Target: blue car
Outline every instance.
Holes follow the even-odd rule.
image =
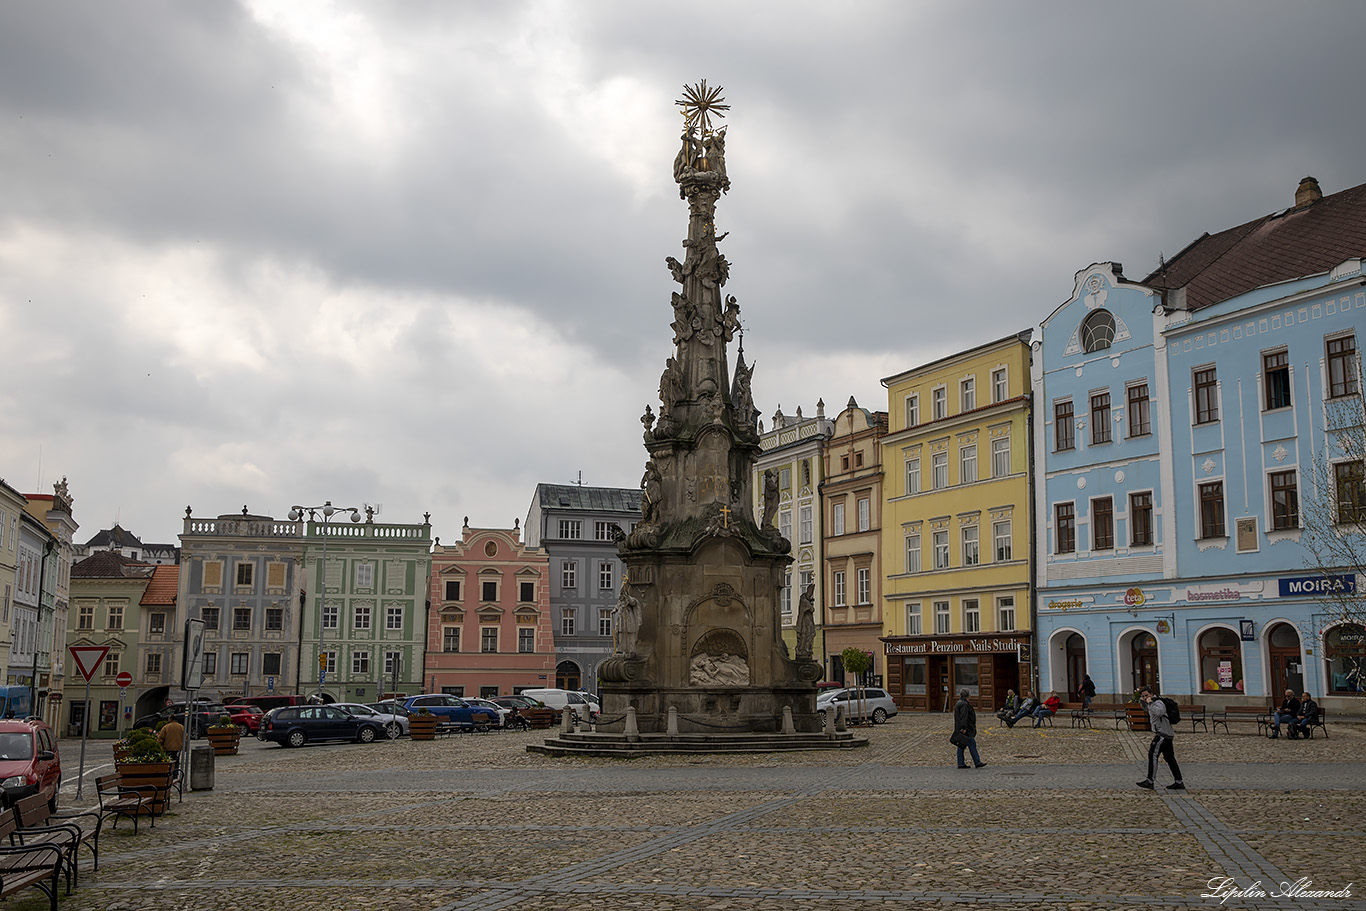
[[[400,705],[411,715],[419,714],[424,707],[429,713],[439,716],[439,724],[473,729],[481,732],[498,725],[498,715],[492,710],[469,703],[457,696],[446,694],[425,694],[406,698]]]

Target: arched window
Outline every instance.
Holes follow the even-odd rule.
[[[1243,689],[1243,673],[1241,659],[1241,647],[1239,637],[1229,629],[1213,628],[1202,633],[1198,641],[1201,681],[1201,692],[1218,693],[1241,693]]]
[[[1081,329],[1081,340],[1084,351],[1091,352],[1111,348],[1115,332],[1115,321],[1113,317],[1107,310],[1100,309],[1089,314],[1083,322]]]
[[[1325,654],[1329,668],[1329,692],[1336,694],[1357,694],[1366,692],[1366,628],[1355,624],[1342,624],[1328,631],[1324,636]]]

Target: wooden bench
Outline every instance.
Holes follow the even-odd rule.
[[[1275,710],[1264,707],[1252,706],[1228,706],[1223,711],[1212,713],[1209,718],[1216,732],[1219,725],[1224,724],[1225,732],[1229,733],[1228,722],[1256,722],[1258,735],[1271,726],[1271,713]]]
[[[148,786],[125,787],[121,783],[121,776],[117,773],[96,778],[96,787],[99,804],[99,814],[102,819],[113,817],[112,827],[117,827],[118,818],[125,817],[132,819],[135,835],[137,832],[139,817],[145,813],[151,818],[151,826],[155,827],[156,788]]]
[[[1326,711],[1320,706],[1315,720],[1306,725],[1302,725],[1298,728],[1306,738],[1312,739],[1314,728],[1319,728],[1327,739],[1328,735],[1326,725]]]
[[[98,813],[72,812],[58,816],[52,813],[48,800],[40,792],[17,800],[11,811],[18,824],[18,830],[10,836],[12,843],[21,845],[54,844],[62,848],[65,856],[68,895],[78,880],[79,850],[83,844],[94,853],[96,869],[98,864],[98,837],[102,821]]]
[[[50,911],[56,911],[58,904],[59,881],[63,870],[65,856],[62,848],[55,844],[35,844],[25,845],[5,844],[0,846],[0,898],[6,898],[31,886],[37,886],[49,899]],[[0,840],[11,842],[18,829],[16,815],[12,810],[0,815]]]

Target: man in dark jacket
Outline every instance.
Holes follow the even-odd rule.
[[[1306,691],[1302,695],[1299,705],[1299,711],[1295,719],[1289,722],[1289,739],[1296,739],[1303,738],[1308,739],[1312,736],[1312,726],[1318,721],[1319,709],[1310,693]]]
[[[954,720],[955,732],[967,739],[957,747],[957,764],[960,769],[970,768],[965,762],[964,750],[969,750],[975,767],[980,768],[986,765],[980,758],[975,740],[976,730],[976,717],[975,710],[968,700],[969,695],[968,690],[962,689],[954,710]]]
[[[1081,696],[1084,710],[1089,709],[1092,700],[1096,692],[1096,688],[1094,683],[1087,672],[1079,687],[1079,695]]]
[[[1300,701],[1295,698],[1293,690],[1287,689],[1282,703],[1279,709],[1272,713],[1272,731],[1270,735],[1272,739],[1278,738],[1280,733],[1280,726],[1282,722],[1288,723],[1293,722],[1300,712]]]

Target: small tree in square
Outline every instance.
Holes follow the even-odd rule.
[[[863,687],[865,674],[872,669],[874,660],[873,653],[857,647],[852,646],[842,650],[841,657],[845,669],[855,675],[855,683],[858,702],[859,718],[863,717],[865,713],[865,701]]]

